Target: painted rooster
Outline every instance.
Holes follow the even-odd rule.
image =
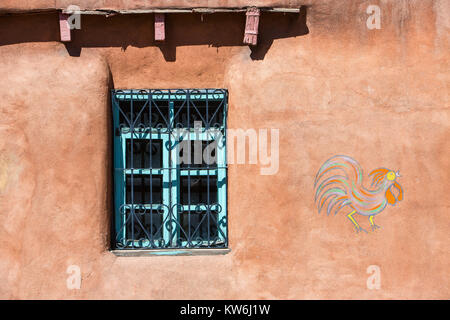
[[[403,190],[396,180],[401,175],[397,172],[384,168],[379,168],[372,171],[369,175],[372,179],[371,188],[368,189],[363,186],[363,172],[361,167],[357,161],[347,156],[338,155],[329,159],[322,165],[317,174],[315,180],[315,200],[317,204],[319,213],[326,207],[327,216],[332,212],[335,214],[348,206],[352,210],[347,216],[356,228],[357,233],[361,231],[368,232],[359,225],[354,216],[355,213],[368,217],[372,230],[379,228],[373,221],[374,216],[378,214],[384,210],[387,204],[394,205],[403,199]],[[398,194],[394,195],[393,191]]]

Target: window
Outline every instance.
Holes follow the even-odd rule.
[[[114,128],[114,233],[113,248],[118,249],[218,248],[228,247],[227,216],[227,188],[226,141],[226,121],[228,93],[225,89],[150,90],[112,90],[112,101]]]

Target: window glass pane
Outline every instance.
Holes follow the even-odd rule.
[[[127,175],[126,180],[126,203],[131,204],[133,199],[135,204],[158,204],[162,203],[162,175],[148,175],[134,174],[133,177],[131,175]],[[132,188],[134,193],[134,199],[131,198],[131,194]],[[152,193],[150,193],[150,187],[152,188]],[[152,185],[150,186],[150,180]]]
[[[181,197],[181,202],[183,205],[212,204],[217,204],[217,176],[190,176],[190,178],[187,176],[181,176],[181,189],[180,193]],[[208,188],[209,190],[209,202],[208,199]]]
[[[153,168],[158,169],[162,167],[162,140],[152,140],[150,149],[150,140],[146,139],[133,139],[133,144],[131,139],[126,139],[126,168],[135,168],[133,169],[142,168]],[[131,150],[132,144],[133,146],[133,150]],[[151,159],[151,166],[150,163],[150,157]]]
[[[209,165],[209,168],[217,168],[217,157],[216,159],[217,143],[214,141],[188,140],[184,140],[180,142],[179,154],[180,160],[180,168],[188,168],[186,167],[194,168],[207,168]],[[187,155],[184,153],[188,153]]]

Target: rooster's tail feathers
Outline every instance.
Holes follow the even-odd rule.
[[[357,161],[347,156],[334,156],[325,162],[321,167],[316,175],[314,187],[315,187],[315,200],[317,203],[319,214],[327,201],[327,215],[329,215],[335,207],[335,214],[346,206],[351,204],[351,201],[348,195],[351,189],[351,184],[361,185],[362,181],[362,170]],[[336,171],[340,171],[344,175],[330,175]]]
[[[318,212],[320,213],[326,202],[328,202],[327,209],[327,216],[331,213],[334,207],[336,207],[335,214],[346,205],[350,204],[350,201],[347,195],[345,190],[336,187],[334,188],[330,188],[324,192],[320,197],[319,201],[317,201]]]
[[[344,173],[347,180],[355,182],[357,185],[361,185],[363,177],[363,172],[361,167],[357,161],[350,157],[341,155],[337,155],[332,157],[325,162],[321,167],[317,173],[315,180],[315,186],[326,174],[335,170],[339,170]]]

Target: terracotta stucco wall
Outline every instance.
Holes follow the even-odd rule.
[[[152,16],[82,17],[82,29],[73,32],[74,42],[66,46],[58,42],[58,26],[56,13],[0,17],[0,242],[0,298],[293,298],[363,298],[450,298],[449,277],[450,257],[448,248],[450,195],[449,23],[450,9],[448,1],[354,1],[314,3],[301,17],[269,14],[262,15],[260,46],[254,49],[241,45],[244,20],[243,14],[215,14],[202,17],[194,14],[173,14],[167,18],[167,43],[158,47],[153,41]],[[108,252],[111,185],[110,110],[107,89],[113,86],[119,88],[223,87],[229,90],[229,128],[276,128],[280,129],[279,172],[272,176],[261,176],[259,165],[229,165],[229,224],[231,253],[223,256],[120,258]],[[401,171],[400,183],[404,189],[404,200],[394,207],[389,206],[375,219],[382,229],[366,234],[357,234],[344,214],[329,217],[317,214],[313,197],[314,176],[322,163],[334,154],[346,154],[359,161],[366,173],[379,166]],[[381,30],[367,30],[365,10],[369,4],[379,4],[382,10]],[[68,290],[66,268],[73,264],[80,266],[82,274],[81,290]],[[381,290],[367,290],[368,265],[379,265],[381,272]],[[366,228],[369,222],[359,219]]]

